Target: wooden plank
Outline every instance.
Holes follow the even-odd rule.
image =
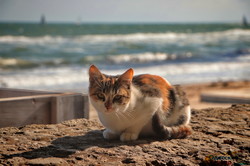
[[[51,118],[50,123],[54,124],[57,123],[61,122],[63,120],[61,115],[60,108],[60,102],[58,98],[56,97],[52,97],[51,100]]]
[[[65,120],[68,120],[78,118],[89,118],[88,107],[88,98],[85,94],[85,96],[81,94],[77,94],[71,95],[73,94],[69,95],[64,95],[60,96],[52,97],[52,101],[51,118],[51,123],[59,123]]]
[[[18,97],[27,96],[37,95],[52,94],[61,94],[58,92],[53,92],[45,91],[31,90],[17,89],[1,88],[0,89],[0,98]]]
[[[58,123],[62,121],[77,118],[89,118],[89,109],[88,96],[80,93],[59,93],[40,91],[14,89],[0,88],[1,96],[7,96],[7,98],[0,98],[0,117],[1,115],[0,123],[0,127],[15,126],[20,126],[24,125],[37,123],[38,124],[42,123],[46,124],[51,123]]]
[[[206,102],[223,103],[231,103],[250,104],[250,89],[246,89],[242,90],[221,90],[217,91],[203,92],[200,97],[201,99],[201,101]]]
[[[50,123],[50,115],[49,113],[51,105],[51,99],[49,98],[27,98],[29,99],[17,100],[13,100],[2,102],[0,102],[0,112],[1,116],[0,123],[0,127],[16,126],[21,126],[34,123],[39,124],[45,124]]]
[[[90,106],[89,99],[88,95],[84,95],[82,96],[83,100],[83,106],[84,114],[84,118],[89,119],[89,109],[90,111],[89,106]]]
[[[76,93],[63,93],[65,94],[60,93],[58,94],[46,94],[38,95],[28,96],[14,97],[4,98],[0,98],[0,102],[2,102],[14,100],[21,100],[33,98],[43,98],[50,97],[69,95],[74,94]]]

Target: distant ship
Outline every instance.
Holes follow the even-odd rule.
[[[40,25],[45,25],[46,24],[46,20],[45,15],[42,15],[40,21]]]
[[[81,25],[82,24],[82,20],[80,16],[77,18],[77,20],[75,24],[77,25]]]
[[[242,24],[244,27],[248,27],[248,24],[246,16],[244,15],[242,19]]]

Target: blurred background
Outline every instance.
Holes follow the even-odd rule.
[[[164,77],[174,84],[189,84],[219,81],[232,81],[250,80],[250,23],[250,0],[244,0],[142,0],[75,0],[71,1],[65,0],[0,0],[0,87],[66,91],[67,90],[86,92],[88,85],[88,68],[90,64],[95,64],[106,74],[120,74],[128,68],[133,67],[136,74],[148,73],[160,75]]]

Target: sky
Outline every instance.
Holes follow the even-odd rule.
[[[241,22],[243,14],[250,20],[250,0],[0,0],[0,22],[38,22],[43,13],[46,17],[47,22],[93,22],[97,23],[99,22],[124,23],[122,22],[143,23],[151,22],[160,23],[171,23],[206,22],[233,22],[237,23]]]

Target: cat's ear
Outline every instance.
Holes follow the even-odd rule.
[[[94,65],[91,65],[89,69],[89,77],[90,81],[97,79],[98,79],[102,78],[102,74],[98,68]]]
[[[125,81],[126,82],[131,83],[133,78],[134,72],[135,71],[131,68],[129,69],[119,77],[119,81],[123,81],[121,82]]]

